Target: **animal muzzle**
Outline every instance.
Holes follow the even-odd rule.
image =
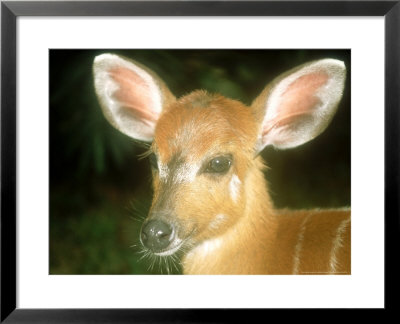
[[[154,219],[148,221],[143,224],[141,232],[141,241],[143,245],[148,249],[154,253],[159,253],[165,251],[171,244],[174,241],[176,232],[173,225],[166,222],[162,220]]]

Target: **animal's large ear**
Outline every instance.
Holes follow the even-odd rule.
[[[256,150],[260,152],[265,146],[270,145],[280,149],[296,147],[313,139],[325,130],[335,113],[339,102],[342,97],[346,73],[346,68],[342,61],[331,59],[323,59],[300,66],[280,76],[267,86],[259,96],[252,102],[252,108],[257,118],[262,121],[259,134],[259,139]]]
[[[154,72],[135,62],[113,54],[103,54],[96,57],[94,61],[93,68],[95,89],[102,109],[105,116],[112,125],[123,133],[137,140],[150,142],[153,138],[155,125],[164,107],[176,99],[161,80]]]

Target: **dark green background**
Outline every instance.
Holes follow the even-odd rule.
[[[270,169],[266,174],[269,184],[271,195],[277,207],[301,208],[350,206],[350,50],[50,50],[50,270],[50,274],[126,274],[165,273],[165,268],[156,265],[149,271],[149,259],[138,260],[141,255],[136,247],[141,220],[145,217],[151,200],[151,179],[148,161],[137,157],[146,150],[110,126],[102,114],[94,92],[91,67],[94,57],[102,53],[111,52],[135,59],[154,70],[166,83],[176,96],[184,95],[195,89],[201,88],[243,101],[249,105],[268,82],[281,73],[307,61],[329,57],[344,60],[348,70],[345,93],[336,115],[327,130],[316,139],[298,148],[282,151],[266,148],[262,154]]]

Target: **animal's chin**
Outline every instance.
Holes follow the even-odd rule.
[[[154,255],[161,256],[167,256],[172,255],[178,251],[180,251],[179,250],[183,244],[183,240],[179,239],[175,239],[167,248],[161,251],[157,252],[153,252]]]

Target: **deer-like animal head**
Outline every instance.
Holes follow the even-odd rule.
[[[278,77],[268,85],[249,107],[239,102],[200,89],[178,99],[173,96],[164,83],[154,72],[134,61],[112,54],[103,54],[94,59],[94,73],[95,89],[105,116],[114,127],[134,139],[152,143],[149,156],[152,167],[154,195],[149,215],[142,228],[141,241],[148,250],[157,255],[171,255],[186,244],[194,245],[221,235],[250,213],[249,200],[258,193],[253,179],[261,173],[262,163],[256,155],[268,145],[283,149],[295,147],[309,141],[321,133],[328,125],[342,96],[346,72],[343,62],[332,59],[325,59],[304,64]]]

